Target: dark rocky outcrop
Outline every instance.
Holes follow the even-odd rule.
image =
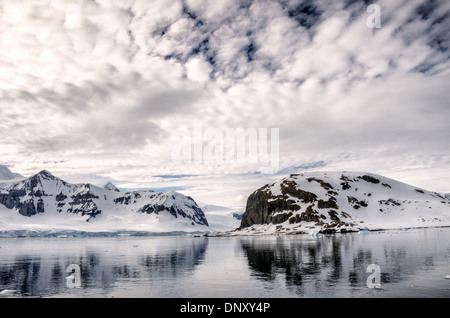
[[[67,199],[67,197],[68,196],[64,195],[61,191],[55,198],[57,202],[59,202],[63,201]]]
[[[348,203],[355,209],[359,209],[361,207],[367,207],[368,205],[368,203],[364,200],[359,200],[356,198],[351,196],[347,196]]]
[[[250,226],[254,224],[268,224],[272,223],[277,224],[287,221],[291,215],[288,213],[274,216],[274,213],[288,211],[297,211],[301,209],[295,200],[289,200],[289,196],[299,199],[304,203],[310,203],[315,201],[318,197],[313,193],[297,189],[295,184],[291,182],[286,182],[281,185],[282,195],[274,196],[267,186],[260,189],[251,194],[247,200],[246,211],[242,217],[241,224],[241,228]]]
[[[364,175],[364,176],[357,177],[367,182],[374,183],[372,184],[376,184],[380,183],[380,180],[372,176],[368,175]]]
[[[280,184],[281,194],[274,196],[271,191],[269,185],[261,188],[250,195],[247,201],[246,210],[242,217],[240,228],[248,227],[254,224],[278,224],[289,220],[290,224],[304,221],[321,223],[321,218],[319,213],[313,209],[314,204],[317,204],[319,209],[330,208],[338,208],[334,197],[330,197],[328,201],[318,200],[316,194],[299,188],[294,180],[286,180]],[[334,195],[333,187],[328,183],[316,178],[310,178],[307,182],[316,182],[326,190],[331,191]],[[305,212],[300,215],[293,216],[293,212],[299,211],[301,207],[298,202],[302,204],[308,205]]]
[[[335,189],[331,186],[332,185],[320,179],[312,177],[313,178],[308,178],[307,181],[310,182],[314,181],[320,184],[323,188],[327,190],[330,190]]]
[[[320,209],[339,209],[336,199],[334,197],[330,197],[328,201],[325,201],[321,199],[317,201],[317,207]]]
[[[401,205],[401,203],[394,199],[391,198],[386,200],[381,200],[379,201],[380,205],[384,205],[399,206]]]
[[[142,197],[141,196],[138,192],[134,192],[128,193],[130,192],[126,193],[125,192],[124,196],[114,199],[114,202],[117,204],[123,204],[127,205],[131,204],[136,200]],[[117,190],[116,192],[118,192]]]
[[[17,189],[12,189],[5,193],[0,193],[0,204],[1,204],[5,206],[9,209],[18,208],[20,207],[20,199],[26,195],[26,193],[25,189],[15,190]]]
[[[37,214],[37,213],[33,199],[30,200],[19,204],[19,213],[24,216],[30,217],[33,215]]]

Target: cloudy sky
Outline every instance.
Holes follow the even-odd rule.
[[[100,185],[111,179],[120,188],[174,189],[193,196],[199,203],[238,206],[244,205],[248,194],[267,183],[294,172],[321,170],[353,170],[377,173],[434,191],[450,192],[450,1],[396,0],[383,1],[341,0],[254,0],[2,0],[0,6],[0,162],[26,177],[44,169],[70,182],[90,182]],[[262,161],[241,160],[220,162],[192,161],[177,162],[172,155],[182,141],[192,139],[199,122],[203,133],[209,129],[224,136],[228,129],[279,129],[279,169],[268,174]],[[381,10],[381,28],[369,28],[375,13],[366,9],[374,2]],[[204,145],[209,144],[205,134]]]

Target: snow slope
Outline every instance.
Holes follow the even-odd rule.
[[[327,233],[349,231],[418,227],[450,226],[450,198],[446,195],[421,189],[378,175],[359,172],[309,172],[298,174],[293,174],[277,182],[264,186],[250,195],[240,228],[236,233],[265,233],[320,232]]]
[[[25,178],[21,175],[20,174],[11,172],[6,166],[0,165],[0,188],[2,184],[9,184],[12,182],[18,181],[23,179]]]
[[[124,193],[118,192],[112,184],[105,188],[96,187],[90,184],[71,184],[54,176],[49,172],[44,170],[30,178],[10,184],[3,184],[0,189],[0,231],[9,231],[26,230],[30,231],[67,230],[94,232],[128,231],[161,232],[183,231],[187,232],[208,231],[208,223],[203,212],[197,205],[193,199],[173,191],[162,193],[151,191],[136,191]]]
[[[206,205],[201,207],[208,220],[209,227],[211,232],[224,232],[234,230],[239,227],[241,218],[243,213],[242,208],[237,208],[227,207],[212,205]]]

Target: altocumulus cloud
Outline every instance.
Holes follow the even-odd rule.
[[[280,128],[280,171],[290,171],[295,168],[360,170],[376,172],[437,191],[450,191],[449,137],[450,29],[450,3],[444,0],[376,1],[381,9],[381,29],[371,29],[366,26],[368,1],[348,0],[333,1],[317,0],[232,0],[210,1],[203,0],[27,1],[5,0],[0,3],[0,159],[25,176],[44,168],[73,180],[90,178],[96,183],[110,178],[127,187],[178,187],[204,201],[216,200],[239,206],[253,187],[280,176],[257,174],[262,167],[250,163],[213,165],[176,165],[171,161],[172,131],[181,127],[192,131],[195,120],[201,120],[206,128]],[[159,178],[170,174],[186,178]]]

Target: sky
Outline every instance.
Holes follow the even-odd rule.
[[[121,189],[177,190],[192,197],[201,204],[242,207],[250,193],[266,184],[296,172],[342,170],[375,173],[433,191],[450,192],[450,40],[450,1],[392,0],[387,1],[349,0],[328,1],[322,0],[219,0],[3,0],[0,4],[0,163],[25,176],[30,176],[44,169],[69,182],[90,182],[99,186],[110,180]],[[239,157],[237,139],[227,139],[227,131],[248,131],[243,156]],[[249,156],[255,142],[267,141],[267,152],[258,147],[256,161]],[[380,12],[367,10],[374,3]]]

